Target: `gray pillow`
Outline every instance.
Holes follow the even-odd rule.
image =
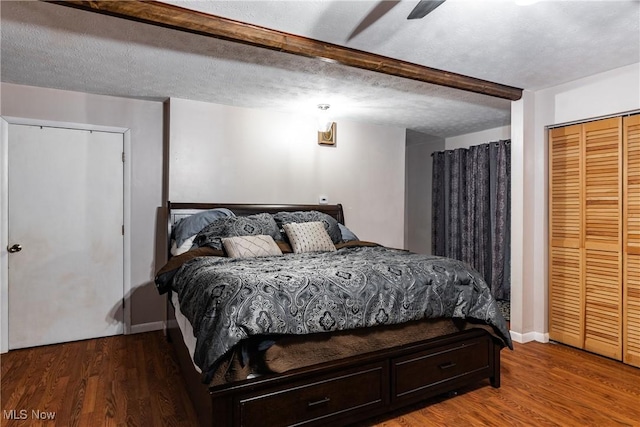
[[[284,224],[291,223],[318,222],[322,222],[333,243],[340,243],[342,240],[342,235],[340,230],[338,221],[330,215],[317,211],[296,211],[292,212],[279,212],[273,215],[274,218],[280,229],[282,229]]]
[[[338,223],[339,228],[341,232],[341,238],[343,242],[354,241],[359,239],[354,233],[345,226],[342,224]]]
[[[225,208],[217,208],[210,210],[200,212],[182,219],[173,227],[172,236],[175,241],[176,247],[180,247],[188,239],[196,235],[205,227],[217,219],[225,217],[231,217],[235,216],[233,212]]]
[[[269,235],[275,240],[284,240],[274,219],[270,214],[266,213],[256,214],[257,215],[227,217],[218,219],[208,225],[198,233],[194,241],[194,246],[200,247],[207,246],[221,250],[223,246],[221,238],[241,236],[262,235]]]

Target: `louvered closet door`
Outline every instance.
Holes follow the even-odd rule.
[[[550,158],[550,202],[549,228],[550,232],[549,275],[549,333],[550,339],[582,348],[584,340],[584,296],[582,286],[582,257],[581,253],[582,217],[581,152],[582,126],[577,125],[563,128],[552,129],[549,134]]]
[[[640,367],[640,115],[625,118],[623,123],[625,147],[623,172],[624,192],[626,199],[624,205],[623,218],[624,226],[623,233],[624,279],[623,283],[624,291],[624,322],[623,359],[625,363]]]
[[[585,280],[585,334],[584,349],[622,361],[622,182],[620,178],[622,170],[622,118],[613,118],[583,124],[584,174],[583,199],[584,213],[584,241],[583,268]]]

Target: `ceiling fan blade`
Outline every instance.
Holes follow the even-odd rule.
[[[420,1],[411,12],[407,18],[408,19],[420,19],[424,17],[435,9],[442,4],[446,0],[420,0]]]
[[[400,3],[400,0],[395,0],[391,1],[383,0],[378,3],[360,23],[353,31],[349,36],[347,41],[349,41],[362,32],[378,20],[387,13],[394,7]]]

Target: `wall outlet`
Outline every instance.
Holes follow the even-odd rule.
[[[328,204],[328,197],[326,196],[319,196],[319,204],[323,205]]]

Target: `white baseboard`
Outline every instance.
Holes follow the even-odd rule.
[[[160,330],[164,329],[164,321],[159,321],[155,322],[151,322],[142,324],[131,325],[130,330],[130,334],[134,334]]]
[[[536,333],[535,341],[536,341],[544,343],[548,343],[549,341],[549,334],[547,333],[540,333],[536,332],[535,335]]]
[[[549,338],[548,333],[530,332],[522,334],[514,331],[510,331],[510,334],[513,341],[520,343],[525,343],[529,342],[534,341],[545,343],[549,343]]]

